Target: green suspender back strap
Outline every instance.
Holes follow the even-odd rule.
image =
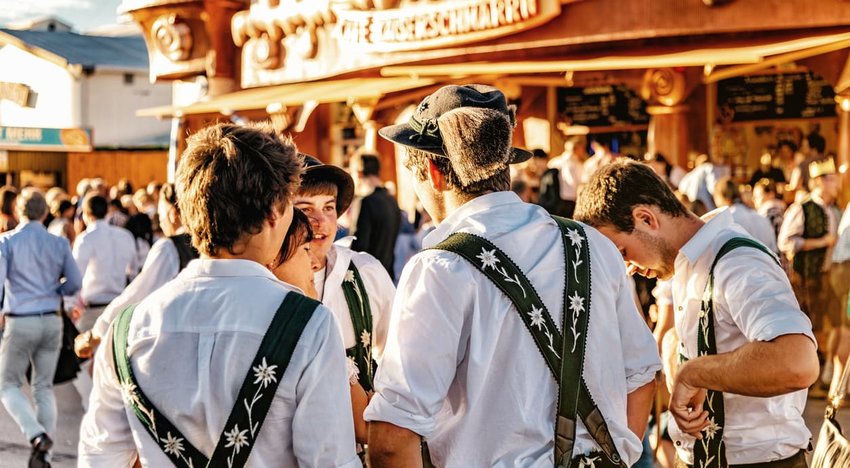
[[[590,434],[613,464],[625,467],[618,453],[604,419],[592,399],[582,376],[590,302],[590,258],[584,230],[579,224],[569,220],[554,217],[563,236],[566,267],[563,318],[569,320],[563,327],[564,333],[559,332],[547,308],[527,278],[515,263],[496,246],[482,237],[467,233],[455,233],[433,248],[454,252],[467,260],[492,281],[512,302],[538,348],[559,387],[558,414],[555,426],[555,461],[557,467],[571,467],[575,434],[576,416],[581,417]],[[575,258],[570,258],[570,252],[575,252]]]
[[[124,310],[114,322],[113,358],[125,401],[131,408],[147,431],[176,467],[241,467],[245,465],[274,398],[277,388],[306,325],[319,303],[296,293],[289,292],[281,303],[266,333],[238,394],[236,401],[212,455],[209,459],[194,446],[169,419],[154,406],[139,387],[134,375],[127,351],[127,340],[130,322],[135,306],[131,306]]]
[[[725,418],[723,394],[712,390],[708,390],[703,409],[708,412],[709,426],[704,430],[703,439],[695,441],[694,450],[694,466],[702,468],[728,468],[723,437]],[[713,292],[714,288],[714,270],[720,259],[730,252],[741,247],[749,247],[758,249],[766,253],[779,265],[779,261],[773,253],[760,243],[752,239],[743,237],[736,237],[727,241],[718,252],[711,266],[699,313],[698,344],[697,348],[699,356],[712,355],[717,354],[715,331]]]
[[[373,391],[373,379],[377,366],[372,357],[372,314],[368,295],[360,274],[352,260],[345,275],[342,285],[343,292],[347,303],[355,334],[355,345],[346,350],[347,357],[354,361],[358,370],[358,381],[365,391]]]

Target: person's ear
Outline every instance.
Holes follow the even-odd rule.
[[[180,220],[179,213],[177,208],[173,206],[170,206],[167,212],[167,218],[169,222],[172,226],[177,226],[180,224]]]
[[[445,176],[441,173],[439,169],[432,159],[428,159],[428,175],[431,186],[434,190],[440,192],[446,190],[446,185]]]
[[[638,205],[633,208],[632,213],[634,224],[636,229],[648,230],[655,231],[659,230],[660,224],[660,220],[654,208],[646,205]]]

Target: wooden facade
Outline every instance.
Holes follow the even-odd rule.
[[[67,153],[67,182],[65,186],[69,193],[75,193],[75,187],[82,178],[102,177],[109,185],[114,185],[121,179],[129,179],[133,186],[138,188],[146,186],[151,181],[165,182],[167,178],[167,167],[168,155],[167,151],[159,150],[127,151],[123,150],[100,150],[92,152],[76,153]]]
[[[564,125],[581,123],[575,114],[565,115],[564,102],[578,98],[580,108],[604,107],[615,98],[631,107],[600,116],[584,111],[592,135],[617,135],[630,149],[659,151],[686,167],[690,153],[707,152],[732,157],[734,174],[742,179],[754,168],[759,155],[782,134],[820,131],[842,165],[850,164],[850,9],[846,0],[651,0],[449,0],[433,1],[399,0],[304,1],[288,0],[126,0],[122,7],[144,29],[151,59],[151,77],[156,80],[208,80],[208,95],[201,104],[152,110],[149,114],[184,120],[187,131],[220,119],[270,119],[283,131],[291,131],[300,148],[326,161],[342,165],[349,143],[355,140],[380,151],[389,180],[398,179],[393,147],[374,137],[377,127],[397,122],[407,108],[444,83],[485,82],[499,86],[520,109],[516,144],[541,138],[523,133],[525,118],[549,121],[548,148],[553,155],[561,151]],[[790,100],[801,92],[815,101],[802,110],[772,102],[773,115],[762,121],[747,96],[735,95],[731,105],[718,100],[731,92],[731,79],[774,75],[775,88],[790,87],[790,94],[754,95],[754,99]],[[368,85],[353,86],[358,78]],[[400,195],[406,184],[399,180]]]

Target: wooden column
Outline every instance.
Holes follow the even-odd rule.
[[[667,158],[670,163],[678,165],[683,168],[687,168],[687,162],[688,152],[692,146],[689,137],[689,127],[688,123],[689,107],[682,104],[698,82],[698,77],[688,75],[684,72],[668,68],[646,70],[640,95],[648,102],[647,112],[650,116],[650,122],[648,132],[648,151],[653,152],[660,152]]]
[[[843,184],[839,197],[840,204],[838,205],[843,209],[850,200],[850,91],[836,95],[838,123],[838,149],[836,165],[841,172],[840,176]]]
[[[690,146],[688,120],[689,107],[683,105],[673,106],[655,105],[647,107],[647,111],[650,116],[650,120],[648,132],[648,151],[663,153],[670,163],[686,168],[688,153]]]

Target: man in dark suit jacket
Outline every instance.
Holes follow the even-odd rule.
[[[363,154],[352,161],[351,167],[359,194],[369,193],[362,200],[359,213],[357,217],[353,234],[356,238],[350,247],[356,251],[366,252],[378,259],[393,279],[394,247],[400,229],[401,215],[397,201],[384,187],[380,175],[380,160],[378,156],[371,154]]]

